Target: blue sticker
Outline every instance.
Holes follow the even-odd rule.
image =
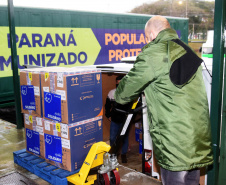
[[[140,139],[139,142],[139,154],[142,154],[143,150],[143,140]]]
[[[21,95],[23,107],[24,110],[36,110],[35,102],[34,87],[33,85],[21,85]]]
[[[44,107],[45,117],[50,119],[55,120],[59,122],[61,122],[61,95],[51,93],[47,92],[44,92]]]
[[[40,155],[40,140],[39,133],[35,131],[28,129],[26,129],[26,139],[27,147],[27,151],[29,151],[35,154]]]
[[[98,120],[88,122],[84,124],[75,126],[69,128],[70,142],[70,153],[75,155],[71,155],[71,171],[81,168],[82,165],[93,144],[103,140],[103,128],[102,119],[98,119]]]
[[[103,107],[102,98],[102,77],[101,73],[90,73],[92,74],[74,75],[69,76],[66,78],[67,84],[68,114],[69,116],[68,121],[69,123],[73,123],[98,116],[102,115],[102,105]]]
[[[62,148],[61,139],[60,137],[47,134],[43,134],[45,135],[45,157],[50,160],[57,162],[62,163]]]
[[[135,139],[138,143],[140,139],[140,134],[142,134],[142,129],[135,128]]]

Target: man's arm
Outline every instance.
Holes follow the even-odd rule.
[[[124,104],[125,104],[132,101],[139,96],[139,95],[155,78],[155,76],[153,68],[151,64],[150,60],[147,55],[141,54],[139,54],[134,64],[134,66],[130,71],[120,82],[118,87],[117,88],[114,96],[117,103]]]

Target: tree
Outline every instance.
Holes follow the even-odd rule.
[[[214,19],[214,8],[215,4],[214,1],[192,0],[158,0],[158,1],[151,3],[148,4],[146,3],[133,9],[130,13],[135,13],[146,14],[157,15],[181,17],[186,17],[186,15],[189,19],[189,34],[200,33],[198,32],[205,33],[209,30],[213,29],[214,23],[213,25]]]

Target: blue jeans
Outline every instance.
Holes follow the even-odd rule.
[[[118,134],[118,133],[123,125],[125,124],[123,123],[116,123],[112,121],[111,120],[110,131],[110,146],[111,144],[111,147],[114,142]],[[128,132],[126,132],[123,143],[122,147],[121,154],[126,154],[128,150],[128,134],[129,136]]]
[[[162,184],[165,185],[199,185],[200,175],[200,171],[201,170],[197,169],[186,171],[170,171],[163,168],[159,168],[161,169],[161,174]]]

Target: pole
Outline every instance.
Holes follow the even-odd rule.
[[[187,14],[188,14],[187,11],[187,1],[189,0],[186,0],[186,17],[186,19],[188,15]]]
[[[224,14],[225,8],[225,2],[221,0],[215,0],[214,23],[214,32],[213,55],[212,81],[211,96],[211,105],[210,116],[211,122],[212,140],[214,161],[213,165],[209,168],[207,182],[208,185],[218,185],[219,165],[220,145],[219,147],[220,139],[220,134],[222,106],[222,94],[223,80],[224,54],[224,50],[223,39],[225,20]],[[224,176],[225,178],[225,173]]]
[[[222,116],[222,120],[220,134],[220,157],[219,168],[218,185],[225,184],[226,184],[225,172],[226,168],[226,161],[225,157],[226,153],[226,79],[224,75],[223,82],[224,80],[224,86],[223,84],[224,90],[223,95]],[[223,0],[221,6],[222,8],[221,13],[222,11],[221,15],[222,15],[220,24],[218,25],[220,32],[219,34],[221,39],[220,42],[220,48],[217,48],[221,51],[220,56],[220,60],[223,64],[224,63],[226,62],[225,54],[226,54],[225,44],[226,40],[225,42],[226,22],[226,8],[225,10],[226,4],[226,0]],[[226,68],[224,64],[224,72]]]
[[[194,34],[195,36],[194,31],[194,22],[193,25],[193,40],[194,38]]]
[[[21,111],[20,90],[20,84],[18,72],[18,63],[17,54],[16,41],[15,30],[14,13],[13,0],[8,0],[8,11],[9,27],[10,35],[11,53],[11,57],[12,65],[13,77],[14,93],[15,101],[16,113],[17,129],[21,129],[23,126],[22,116]]]
[[[170,16],[172,16],[172,10],[173,4],[173,0],[171,0],[170,7]]]

